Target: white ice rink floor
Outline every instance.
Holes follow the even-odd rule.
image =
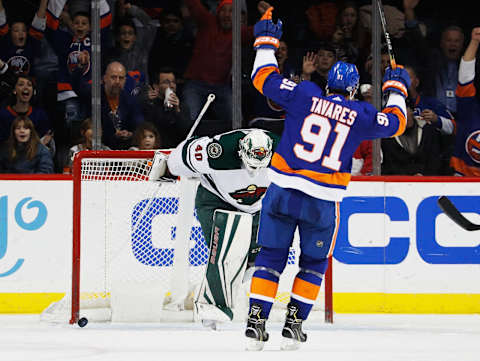
[[[227,325],[219,331],[206,330],[197,324],[113,324],[89,323],[83,330],[77,326],[44,324],[38,321],[38,316],[0,315],[0,361],[154,361],[201,360],[216,361],[254,360],[265,361],[302,361],[470,361],[480,361],[480,315],[356,315],[336,314],[334,325],[307,321],[304,328],[308,335],[308,341],[298,351],[279,351],[281,323],[269,323],[270,340],[261,352],[245,352],[244,325],[239,323]]]

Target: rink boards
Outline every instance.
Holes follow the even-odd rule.
[[[341,207],[341,225],[334,254],[333,273],[334,311],[338,313],[347,312],[438,313],[480,313],[480,236],[480,232],[468,232],[461,229],[447,218],[436,205],[436,199],[441,195],[450,196],[459,209],[474,222],[480,222],[480,196],[479,185],[474,178],[371,177],[357,179],[350,184],[348,193]],[[39,313],[51,302],[61,298],[70,284],[72,224],[72,182],[70,176],[0,177],[0,313]],[[133,209],[116,209],[125,213],[121,217],[128,217]],[[135,196],[120,189],[122,197]],[[158,264],[153,266],[164,267],[169,265]]]

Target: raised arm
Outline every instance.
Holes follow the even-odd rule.
[[[138,6],[127,3],[125,6],[126,12],[131,16],[137,19],[141,22],[144,27],[144,31],[137,35],[137,40],[141,46],[145,48],[147,52],[149,52],[154,42],[157,28],[151,17],[142,9]]]
[[[282,32],[282,23],[279,19],[275,25],[272,21],[272,15],[273,7],[270,7],[264,14],[254,27],[254,34],[255,38],[254,47],[256,51],[256,55],[251,76],[254,87],[264,95],[264,91],[263,87],[267,78],[273,73],[279,73],[278,64],[274,52],[278,49]]]
[[[29,35],[35,39],[40,40],[43,38],[46,27],[46,12],[48,0],[41,0],[37,11],[32,21],[32,26],[29,30]]]
[[[4,36],[8,33],[9,29],[8,23],[7,22],[5,9],[3,5],[2,0],[0,0],[0,37],[3,36]]]
[[[64,8],[67,1],[68,0],[48,0],[46,16],[47,16],[47,29],[49,29],[53,31],[57,30],[57,29],[59,25],[59,18]]]
[[[472,29],[470,41],[462,57],[459,68],[458,75],[458,85],[456,91],[456,95],[460,97],[470,97],[475,95],[476,90],[472,83],[475,77],[475,67],[476,53],[478,49],[480,41],[480,27],[476,27]]]
[[[464,54],[462,58],[465,61],[471,61],[475,59],[477,51],[479,46],[480,40],[480,27],[476,27],[472,29],[471,38],[471,39]]]
[[[49,0],[41,0],[36,15],[38,18],[45,19],[46,17],[46,12],[48,1]],[[0,0],[0,4],[1,2],[1,0]]]
[[[200,0],[184,0],[184,2],[188,9],[190,14],[194,19],[197,25],[202,26],[208,23],[209,19],[214,18],[215,16],[207,10]]]

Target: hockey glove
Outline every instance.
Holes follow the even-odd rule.
[[[260,21],[255,24],[254,29],[254,34],[255,38],[254,47],[256,51],[261,48],[266,49],[272,49],[276,50],[279,46],[279,42],[282,35],[282,21],[279,19],[275,25],[272,21],[272,13],[273,7],[269,7],[266,11],[261,18]]]
[[[396,69],[387,68],[383,79],[383,83],[382,90],[384,94],[391,92],[395,92],[401,95],[406,99],[408,95],[408,89],[411,83],[410,77],[407,71],[401,65],[397,65]]]
[[[153,182],[172,182],[176,181],[177,177],[171,175],[168,170],[167,163],[168,155],[165,154],[159,151],[156,151],[152,162],[148,165],[152,166],[148,175],[148,181]]]

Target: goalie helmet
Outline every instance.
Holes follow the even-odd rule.
[[[264,131],[256,129],[251,131],[239,141],[239,155],[248,171],[254,171],[260,168],[264,168],[269,165],[272,155],[272,147],[273,141]]]
[[[343,93],[348,93],[352,99],[358,89],[360,77],[357,68],[354,64],[347,63],[342,61],[338,61],[333,65],[329,71],[328,75],[327,84],[327,93],[329,90],[335,90],[339,91]]]

